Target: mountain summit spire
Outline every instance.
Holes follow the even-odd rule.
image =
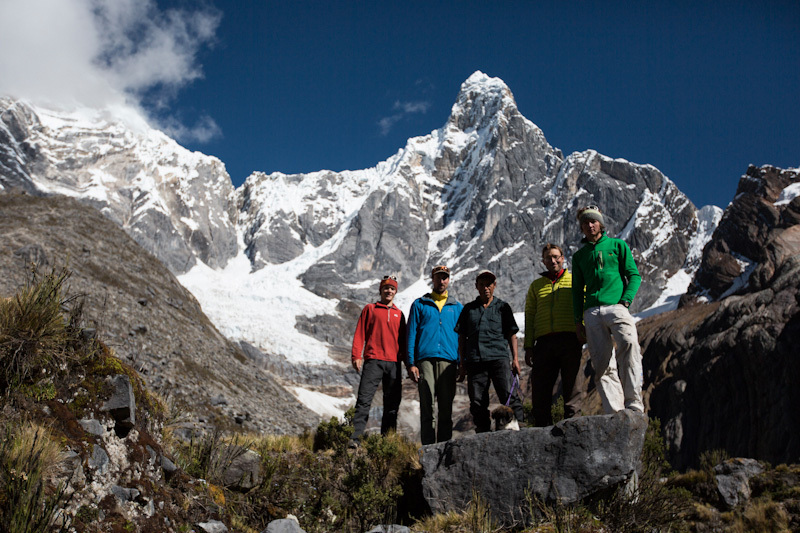
[[[491,77],[480,71],[476,71],[462,84],[456,101],[452,108],[449,123],[463,131],[471,129],[481,129],[492,124],[499,113],[507,115],[518,113],[515,100],[509,88],[501,79]]]

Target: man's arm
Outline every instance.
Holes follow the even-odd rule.
[[[534,339],[534,324],[538,301],[536,291],[532,281],[527,294],[525,308],[525,319],[524,342],[525,361],[528,366],[532,366]]]
[[[627,302],[629,306],[635,297],[641,284],[641,276],[636,265],[629,247],[624,241],[621,241],[620,248],[621,248],[620,255],[622,260],[620,263],[621,274],[627,283],[620,301]]]
[[[458,347],[459,361],[457,382],[463,382],[466,375],[465,361],[464,354],[464,349],[465,342],[462,335],[458,335]]]
[[[518,344],[516,334],[520,331],[513,314],[513,311],[507,302],[503,302],[503,306],[501,313],[503,331],[503,335],[507,340],[512,356],[511,368],[514,375],[519,375],[521,370],[518,357]]]
[[[586,334],[582,316],[583,315],[585,283],[584,275],[579,263],[579,257],[576,259],[577,252],[573,257],[572,268],[573,266],[572,279],[573,310],[577,336],[581,342],[586,342]]]
[[[368,320],[369,312],[369,306],[365,306],[360,314],[352,341],[351,358],[352,365],[355,370],[360,373],[363,363],[362,355],[366,338],[366,324]]]
[[[417,347],[417,333],[420,317],[420,312],[417,299],[412,305],[410,311],[408,323],[408,328],[407,347],[408,351],[407,368],[409,377],[416,383],[419,379],[419,371],[416,365]]]
[[[409,356],[408,343],[408,334],[407,323],[404,315],[401,310],[401,321],[399,326],[398,339],[399,349],[398,360],[403,362],[406,366],[408,363]]]
[[[518,358],[518,344],[516,334],[511,334],[507,339],[512,356],[511,367],[512,373],[517,376],[521,374],[521,369],[520,364]]]

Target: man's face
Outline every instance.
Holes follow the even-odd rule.
[[[395,295],[397,291],[393,285],[385,284],[380,288],[381,302],[386,305],[390,304],[392,302]]]
[[[443,272],[439,272],[434,274],[432,278],[433,291],[439,294],[444,293],[447,289],[449,285],[450,279],[449,274]]]
[[[486,277],[482,277],[476,280],[476,287],[479,293],[479,297],[483,303],[489,302],[493,297],[493,293],[496,287],[496,280],[491,280],[491,278]]]
[[[562,270],[563,268],[564,257],[558,249],[552,248],[543,253],[542,261],[548,272],[552,274],[556,274]]]
[[[584,235],[586,239],[592,242],[596,241],[600,236],[602,232],[601,223],[597,220],[589,218],[585,218],[580,222],[581,230]]]

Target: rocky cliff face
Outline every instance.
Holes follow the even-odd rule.
[[[694,465],[702,451],[724,448],[731,456],[753,457],[775,463],[794,462],[800,454],[800,394],[793,381],[800,373],[797,349],[800,335],[800,202],[796,191],[800,186],[800,171],[750,167],[739,183],[737,194],[704,252],[702,266],[693,285],[693,294],[719,300],[705,303],[685,297],[680,309],[643,321],[639,328],[644,360],[650,415],[660,418],[667,437],[671,462],[680,469]]]
[[[165,397],[171,396],[191,414],[187,421],[222,427],[239,427],[271,433],[295,434],[318,423],[318,417],[306,409],[267,372],[255,366],[237,345],[223,337],[203,313],[195,299],[156,258],[144,250],[114,224],[91,208],[65,197],[40,198],[25,194],[2,194],[0,200],[0,296],[11,296],[30,278],[30,266],[37,264],[42,272],[67,266],[73,273],[68,282],[70,295],[85,298],[86,318],[121,359],[135,368],[147,381],[150,388]]]

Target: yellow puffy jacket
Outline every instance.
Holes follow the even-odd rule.
[[[572,287],[572,274],[565,268],[559,277],[553,283],[548,277],[543,276],[533,281],[530,286],[527,295],[525,309],[525,329],[524,348],[532,348],[536,338],[550,333],[561,332],[575,332],[575,325],[573,314]]]

